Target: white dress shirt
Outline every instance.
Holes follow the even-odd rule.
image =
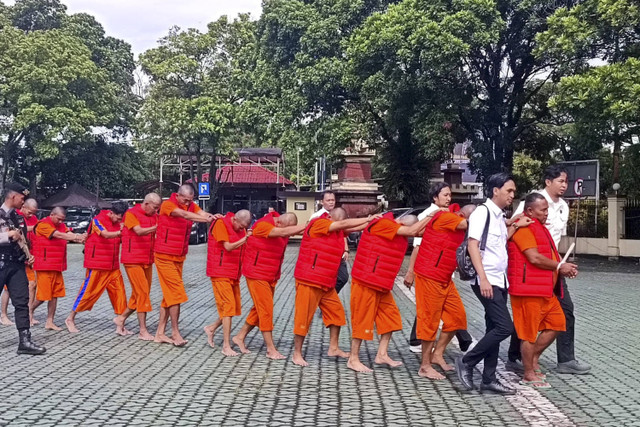
[[[435,212],[440,209],[437,205],[432,203],[429,207],[420,213],[417,217],[419,221],[422,220],[432,213]],[[415,237],[413,240],[413,246],[416,247],[420,246],[422,239],[421,237]]]
[[[312,220],[319,217],[325,213],[329,213],[323,206],[322,208],[315,212],[310,218],[310,220]]]
[[[483,232],[487,217],[487,208],[489,209],[490,217],[490,221],[485,250],[481,252],[482,262],[487,278],[491,285],[503,288],[508,285],[507,274],[508,261],[507,246],[508,233],[505,221],[505,216],[503,212],[491,199],[487,199],[484,205],[480,205],[469,217],[468,236],[481,242]]]
[[[556,247],[558,247],[562,236],[567,235],[567,224],[569,216],[569,205],[561,198],[559,198],[558,202],[554,202],[545,189],[536,191],[545,197],[549,205],[547,221],[545,225],[549,231],[555,243]],[[516,215],[522,213],[524,209],[524,201],[521,201],[513,215]]]

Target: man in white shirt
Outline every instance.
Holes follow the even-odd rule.
[[[512,177],[504,172],[489,176],[486,187],[489,198],[471,214],[469,219],[468,238],[468,252],[477,274],[472,288],[485,310],[486,334],[467,354],[456,359],[456,371],[463,386],[469,390],[473,389],[473,368],[484,359],[484,367],[480,391],[501,394],[515,394],[515,390],[505,386],[496,379],[496,369],[500,343],[514,333],[514,326],[507,305],[508,294],[507,265],[508,267],[507,241],[517,228],[532,223],[529,217],[522,217],[508,227],[502,210],[512,203],[516,187]],[[480,245],[487,218],[489,222],[485,251],[480,252]]]
[[[566,229],[569,216],[569,206],[562,198],[568,186],[568,178],[566,170],[560,165],[550,165],[544,172],[545,189],[538,191],[547,201],[549,206],[546,226],[558,248],[562,236],[567,234]],[[575,323],[574,308],[565,278],[561,277],[563,289],[563,298],[558,297],[566,319],[566,331],[561,333],[556,339],[557,351],[557,372],[567,374],[587,374],[591,368],[587,363],[579,362],[575,357]],[[513,340],[510,346],[509,353],[509,360],[506,365],[507,369],[519,372],[521,368],[517,362],[520,358],[520,351],[519,340]],[[514,215],[521,213],[523,209],[524,203],[520,203]]]
[[[449,183],[440,182],[433,185],[430,190],[429,194],[432,204],[418,215],[419,222],[430,215],[434,214],[439,210],[443,208],[448,208],[451,202],[452,194]],[[415,277],[414,271],[414,267],[420,245],[422,241],[422,237],[415,237],[413,240],[413,248],[408,268],[404,278],[404,284],[409,288],[413,285]],[[417,316],[414,320],[409,342],[411,352],[418,354],[422,353],[422,341],[417,338]],[[457,339],[462,351],[466,351],[472,342],[472,338],[466,330],[456,332]]]
[[[344,240],[345,247],[341,263],[339,269],[336,284],[336,292],[339,293],[349,280],[349,275],[347,265],[347,261],[349,257],[349,250],[346,236]],[[327,214],[335,208],[336,202],[335,192],[328,190],[323,193],[321,201],[322,207],[311,216],[310,221],[321,216],[326,213]]]

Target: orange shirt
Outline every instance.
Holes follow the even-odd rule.
[[[162,202],[159,212],[159,215],[171,216],[171,213],[176,209],[188,210],[188,207],[185,205],[177,204],[170,200],[166,200]],[[186,256],[180,256],[167,254],[157,253],[156,252],[155,256],[168,261],[177,262],[183,262],[186,258]],[[201,210],[197,204],[194,204],[194,213],[200,212]],[[156,263],[156,269],[158,266]]]
[[[131,230],[135,227],[140,225],[140,223],[136,216],[128,212],[126,212],[124,216],[124,226]]]
[[[212,228],[211,233],[215,241],[219,243],[222,242],[229,242],[229,235],[226,226],[222,220],[217,220]]]
[[[54,226],[47,223],[42,222],[37,226],[35,231],[37,235],[51,239],[55,231],[58,231]],[[68,229],[65,225],[64,232],[68,232]]]
[[[384,238],[388,240],[393,240],[395,237],[401,225],[389,219],[382,219],[375,224],[370,230],[371,235],[372,235]]]
[[[268,238],[270,233],[275,227],[275,226],[266,221],[260,221],[262,222],[257,223],[252,230],[252,235],[256,237],[263,238]]]
[[[511,239],[516,245],[521,252],[523,252],[529,249],[538,247],[535,237],[532,231],[529,228],[525,227],[523,228],[519,228],[513,235]],[[552,251],[552,260],[557,261],[558,260],[554,251]],[[554,271],[553,279],[554,283],[557,281],[557,271]]]
[[[465,219],[457,214],[448,212],[444,212],[433,221],[432,226],[435,231],[447,231],[451,232],[456,231],[457,226]]]

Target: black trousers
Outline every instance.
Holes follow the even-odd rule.
[[[475,366],[484,358],[483,383],[487,384],[496,380],[496,370],[498,359],[500,344],[503,340],[511,336],[514,332],[514,326],[509,312],[507,307],[508,291],[505,289],[493,286],[493,298],[489,299],[482,296],[478,285],[473,285],[472,288],[477,297],[485,309],[485,314],[486,332],[484,336],[463,358],[463,362],[468,365]]]
[[[349,280],[349,274],[347,264],[345,260],[343,259],[340,264],[340,265],[336,282],[336,292],[339,293]]]
[[[567,285],[566,279],[562,276],[561,280],[563,291],[563,297],[558,299],[565,315],[566,323],[566,331],[559,334],[556,340],[557,354],[558,363],[568,362],[575,359],[575,325],[574,306]],[[512,336],[508,354],[508,358],[512,361],[521,360],[520,341],[515,333]]]
[[[0,262],[0,294],[4,290],[5,284],[10,294],[10,298],[15,310],[15,323],[18,330],[29,329],[30,325],[29,316],[29,297],[28,280],[26,274],[24,263],[4,262]]]

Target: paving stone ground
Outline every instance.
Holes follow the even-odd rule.
[[[326,357],[329,336],[317,316],[305,346],[305,357],[311,366],[303,369],[287,361],[267,360],[261,334],[255,330],[247,340],[252,353],[229,359],[207,346],[202,327],[216,318],[213,293],[204,269],[206,246],[192,246],[186,263],[184,277],[190,301],[183,306],[181,328],[189,342],[185,349],[141,341],[134,336],[124,338],[114,334],[113,313],[106,294],[91,312],[79,313],[77,321],[81,334],[45,331],[41,325],[31,329],[36,340],[48,348],[46,356],[36,357],[16,355],[17,337],[14,327],[0,327],[0,425],[218,425],[321,426],[430,425],[455,426],[540,425],[615,426],[640,425],[640,291],[638,266],[632,264],[612,265],[599,260],[585,260],[581,277],[569,283],[577,314],[577,357],[593,365],[593,374],[583,376],[555,374],[555,349],[550,349],[542,359],[553,389],[541,392],[523,389],[515,399],[461,391],[454,373],[438,383],[418,377],[419,356],[409,353],[407,342],[416,308],[398,285],[393,292],[403,316],[404,331],[394,334],[389,354],[405,363],[403,367],[392,370],[377,365],[373,374],[356,374],[347,368],[345,361]],[[298,248],[292,245],[287,252],[281,281],[276,290],[274,339],[281,352],[289,357],[293,349],[293,305],[295,289],[292,275]],[[56,321],[62,326],[83,279],[81,247],[72,244],[66,273],[67,297],[60,300]],[[469,332],[478,339],[484,331],[483,311],[467,284],[457,283],[468,312]],[[156,310],[149,317],[150,330],[155,331],[161,293],[155,276],[151,299]],[[244,281],[242,285],[243,316],[234,321],[234,332],[239,329],[252,303]],[[360,354],[364,363],[372,365],[378,342],[365,343]],[[345,351],[349,345],[350,327],[345,327],[339,340]],[[461,352],[453,344],[446,355],[451,360]],[[349,290],[346,286],[341,296],[348,313]],[[41,306],[36,317],[44,322],[46,306]],[[136,321],[132,315],[127,327],[137,332]],[[506,358],[506,343],[500,356]]]

